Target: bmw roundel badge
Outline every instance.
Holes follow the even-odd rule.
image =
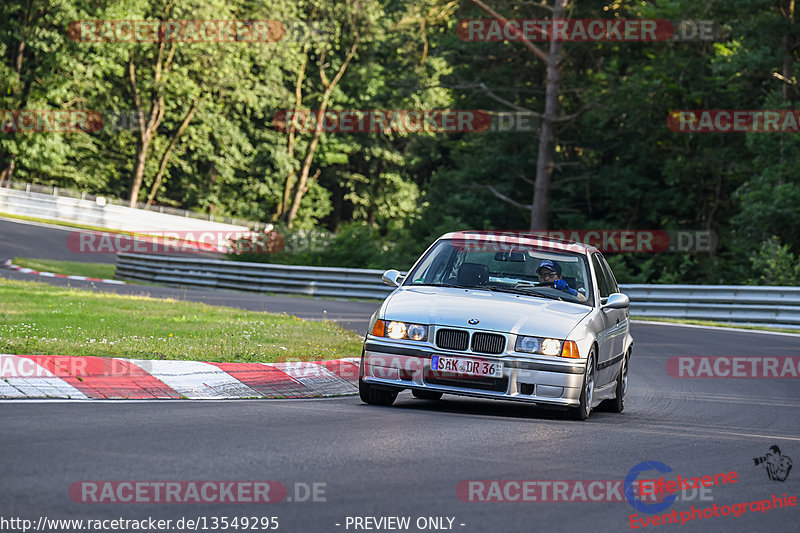
[[[470,319],[468,321],[469,324],[474,325],[479,323],[479,320],[474,318]]]

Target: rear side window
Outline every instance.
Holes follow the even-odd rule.
[[[610,279],[607,271],[604,266],[605,261],[600,254],[596,253],[592,255],[592,261],[596,276],[597,277],[598,289],[601,298],[606,298],[614,291],[613,278]]]
[[[600,254],[598,254],[602,266],[610,288],[612,293],[620,292],[618,285],[612,272],[610,267],[604,257]]]

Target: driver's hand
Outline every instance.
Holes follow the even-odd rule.
[[[558,279],[553,282],[553,285],[555,289],[567,292],[575,296],[577,295],[577,291],[575,289],[571,289],[566,281],[562,279]]]

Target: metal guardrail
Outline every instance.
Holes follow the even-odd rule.
[[[116,278],[162,283],[173,285],[261,292],[282,293],[349,298],[384,298],[393,290],[381,282],[382,270],[324,267],[295,266],[220,260],[197,257],[117,253]]]
[[[296,266],[219,260],[196,256],[176,255],[172,256],[118,253],[116,274],[118,278],[163,283],[171,285],[249,291],[349,298],[385,298],[393,289],[381,283],[382,270],[324,267]],[[800,287],[727,286],[655,285],[636,285],[622,285],[620,289],[631,298],[630,315],[655,318],[673,318],[756,324],[765,324],[800,327]]]
[[[70,222],[97,227],[137,232],[154,231],[215,231],[219,232],[248,231],[247,226],[239,226],[190,217],[186,211],[186,216],[178,216],[169,214],[130,208],[118,205],[65,196],[58,196],[22,191],[0,187],[0,212],[45,219],[55,221]]]
[[[17,181],[6,181],[0,185],[0,192],[4,189],[24,192],[30,195],[42,195],[57,198],[69,198],[89,201],[94,204],[100,200],[102,204],[119,206],[127,208],[130,203],[126,200],[110,196],[96,195],[71,189],[53,186],[49,186]],[[144,202],[137,202],[135,208],[141,213],[149,214],[154,213],[165,214],[237,226],[245,226],[255,230],[262,228],[266,224],[233,217],[221,216],[215,216],[209,213],[204,213],[154,204],[146,211]]]
[[[649,285],[648,285],[621,285],[621,290],[631,298],[630,313],[635,316],[704,320],[723,322],[781,325],[800,328],[800,287],[738,286]]]

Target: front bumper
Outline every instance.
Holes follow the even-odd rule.
[[[528,358],[523,356],[504,354],[494,356],[434,349],[423,346],[419,347],[369,340],[365,344],[361,374],[360,378],[369,384],[433,391],[459,395],[517,401],[553,406],[568,407],[578,406],[582,387],[586,360],[545,360],[535,356]],[[487,378],[450,374],[431,370],[431,359],[433,355],[452,356],[503,363],[503,378]]]

